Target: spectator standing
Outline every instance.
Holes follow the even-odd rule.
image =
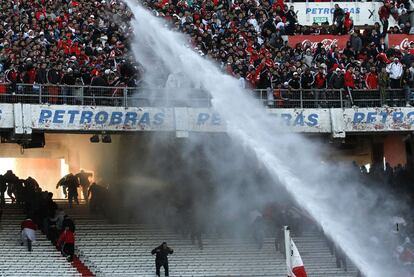
[[[295,31],[298,20],[297,14],[295,13],[294,6],[290,6],[289,10],[285,11],[286,19],[287,23],[288,23],[286,28],[285,29],[286,35],[294,35],[294,31]],[[284,6],[287,8],[287,5]]]
[[[407,107],[411,107],[410,103],[411,99],[411,91],[413,86],[413,82],[411,74],[409,68],[405,68],[401,79],[401,85],[403,88],[404,93],[405,97],[405,104]]]
[[[169,254],[173,254],[173,249],[169,248],[166,242],[163,242],[161,245],[153,249],[151,252],[152,255],[156,255],[155,263],[156,267],[156,275],[160,277],[160,268],[164,266],[165,276],[169,276],[168,257]]]
[[[9,84],[10,82],[11,90],[12,94],[15,94],[17,91],[17,83],[19,83],[21,81],[19,72],[18,71],[16,68],[14,63],[12,63],[9,69],[5,71],[6,80]]]
[[[401,79],[403,72],[403,67],[398,58],[394,58],[393,62],[387,65],[386,70],[389,74],[390,81],[390,85],[391,89],[389,94],[390,100],[390,104],[394,104],[394,100],[395,96],[397,90],[401,88]]]
[[[60,84],[61,79],[61,75],[56,64],[57,63],[53,63],[51,67],[52,68],[47,71],[47,82],[52,85],[47,87],[47,91],[49,96],[48,102],[52,104],[56,104],[58,101],[59,89],[56,85]]]
[[[346,71],[344,78],[344,83],[346,92],[346,96],[349,100],[352,106],[354,105],[354,101],[352,93],[353,89],[355,89],[355,85],[354,76],[353,77],[354,70],[353,66],[350,65]]]
[[[355,52],[355,56],[357,56],[360,52],[362,49],[362,41],[358,34],[355,31],[350,38],[352,48]]]
[[[344,29],[343,24],[344,26],[345,13],[343,9],[341,8],[340,8],[339,4],[335,4],[335,7],[333,17],[333,22],[336,28],[338,34],[342,34],[344,33]]]
[[[378,76],[378,83],[380,92],[381,102],[382,106],[385,106],[387,102],[387,92],[389,87],[389,83],[390,81],[388,72],[387,72],[385,67],[383,67],[382,66],[381,71]]]
[[[354,29],[353,28],[354,26],[353,21],[350,16],[350,12],[346,12],[345,14],[344,25],[344,34],[346,34],[350,32],[350,31]]]
[[[391,12],[391,8],[389,0],[385,0],[384,4],[378,11],[379,16],[383,29],[382,36],[385,37],[387,33],[389,24],[388,20],[390,16]]]
[[[313,93],[312,89],[314,82],[314,77],[311,73],[309,68],[307,68],[304,73],[303,72],[300,79],[301,87],[301,88],[305,90],[302,94],[304,95],[302,96],[309,96],[305,98],[307,98],[313,95],[314,96],[316,101],[317,101],[316,97],[317,95]]]
[[[335,89],[343,89],[344,87],[344,76],[343,71],[339,68],[337,68],[332,74],[329,79],[328,84],[329,87]]]
[[[64,86],[62,87],[63,103],[66,104],[68,103],[71,104],[74,102],[73,95],[72,90],[73,92],[73,87],[76,83],[76,78],[74,75],[73,70],[72,68],[68,68],[66,72],[63,76],[61,82]],[[69,95],[69,100],[67,100],[67,99]]]
[[[47,65],[46,63],[42,63],[40,68],[38,70],[37,68],[35,82],[37,84],[46,84],[48,82],[47,77]]]
[[[366,98],[377,98],[379,96],[378,89],[378,76],[376,72],[376,67],[372,66],[370,69],[370,72],[367,73],[365,77],[365,87],[369,90],[375,90],[373,91],[368,91],[367,94],[370,95]],[[375,105],[373,102],[372,105]]]
[[[318,100],[321,99],[326,102],[327,98],[326,93],[327,83],[327,79],[323,67],[319,67],[318,72],[315,74],[314,79],[314,86],[316,90],[315,91],[314,90],[316,103],[315,102],[316,107],[320,107],[321,106]]]
[[[366,76],[365,82],[366,84],[367,89],[372,90],[377,90],[378,88],[378,76],[376,72],[376,68],[371,66],[370,71]]]

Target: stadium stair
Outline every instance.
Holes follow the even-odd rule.
[[[27,252],[27,246],[20,246],[20,223],[25,219],[25,215],[22,209],[10,204],[5,205],[0,222],[0,276],[39,277],[50,276],[71,277],[82,276],[75,268],[71,266],[61,254],[40,231],[36,231],[36,236],[37,240],[33,245],[32,252]]]
[[[286,264],[283,255],[275,250],[274,238],[266,238],[262,249],[258,250],[256,245],[249,240],[241,240],[207,237],[203,239],[204,247],[202,251],[192,244],[189,239],[183,239],[174,233],[151,226],[140,224],[109,224],[102,219],[97,219],[88,212],[86,205],[80,205],[70,209],[65,209],[70,216],[75,219],[77,239],[76,248],[80,260],[97,276],[155,276],[154,256],[150,255],[151,250],[165,240],[176,251],[169,258],[170,276],[269,276],[286,277]],[[302,256],[309,277],[356,277],[356,268],[350,265],[347,272],[340,268],[336,268],[335,259],[331,254],[323,238],[317,232],[306,232],[302,235],[294,239]]]

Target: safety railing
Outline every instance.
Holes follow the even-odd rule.
[[[169,89],[161,88],[146,88],[87,86],[77,86],[53,85],[49,84],[45,85],[35,84],[0,84],[0,103],[18,103],[51,104],[83,105],[94,106],[107,106],[140,107],[147,106],[166,107],[173,106],[178,107],[182,106],[201,107],[211,107],[211,97],[206,91],[199,89],[179,89],[173,88]]]
[[[406,106],[414,100],[414,96],[410,89],[388,89],[384,91],[364,89],[366,90],[326,89],[266,89],[264,90],[255,90],[253,95],[257,98],[266,106],[273,108],[346,108],[355,106],[358,107],[379,107],[387,105],[388,106]]]
[[[0,84],[0,103],[21,103],[54,104],[100,106],[143,107],[145,106],[162,107],[211,107],[212,96],[206,90],[189,88],[175,88],[113,87],[83,86],[77,86],[26,84]],[[354,106],[361,107],[405,106],[413,101],[414,97],[410,89],[388,89],[384,91],[374,90],[354,90],[350,91],[343,89],[266,89],[262,90],[253,90],[249,92],[264,105],[270,108],[345,108]]]

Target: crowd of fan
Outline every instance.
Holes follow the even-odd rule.
[[[123,86],[135,86],[135,73],[128,61],[131,61],[131,54],[128,49],[131,30],[128,23],[132,15],[120,1],[75,1],[71,0],[57,1],[51,1],[30,0],[28,1],[1,1],[0,6],[1,13],[0,36],[0,74],[9,83],[83,85],[108,86],[112,85]]]
[[[4,175],[0,175],[0,210],[5,204],[5,197],[6,191],[13,204],[22,206],[27,216],[21,223],[21,245],[27,244],[28,251],[32,251],[32,243],[36,241],[36,230],[41,230],[51,242],[55,246],[56,246],[69,261],[73,260],[75,238],[74,234],[75,230],[75,226],[73,221],[63,210],[59,208],[57,204],[53,199],[53,193],[47,191],[43,191],[36,180],[31,177],[25,179],[21,179],[14,174],[10,169]]]
[[[266,2],[244,1],[236,1],[230,6],[212,1],[200,3],[196,1],[190,4],[182,0],[176,3],[172,1],[148,1],[144,3],[158,16],[164,17],[173,29],[189,34],[189,43],[201,54],[217,60],[223,70],[239,79],[240,86],[261,89],[276,89],[268,98],[272,105],[282,106],[294,97],[290,92],[280,92],[278,89],[307,89],[305,97],[317,99],[316,106],[320,105],[332,96],[315,90],[328,88],[343,89],[353,105],[354,100],[351,94],[353,89],[380,89],[381,105],[411,104],[411,90],[413,86],[414,60],[414,43],[406,49],[394,47],[388,48],[384,39],[388,26],[383,27],[378,23],[371,27],[354,30],[345,48],[341,49],[334,44],[326,45],[299,44],[294,47],[289,46],[283,35],[302,34],[311,34],[310,28],[298,25],[294,8],[275,1],[272,6]],[[329,27],[346,34],[352,27],[352,22],[347,23],[347,14],[336,4],[334,15],[334,24]],[[388,1],[379,12],[383,25],[387,24],[390,15],[398,16]],[[388,92],[388,88],[398,89],[392,93]],[[397,4],[409,6],[409,2]],[[391,64],[395,59],[399,59],[396,64]],[[394,32],[394,28],[390,28],[389,32]],[[399,103],[392,102],[397,98]]]
[[[344,89],[352,101],[351,89],[381,89],[383,98],[393,98],[394,95],[385,95],[387,88],[405,88],[401,102],[410,102],[411,94],[407,89],[413,87],[414,59],[414,44],[408,49],[387,48],[383,40],[386,32],[395,33],[398,28],[388,27],[388,20],[391,16],[404,26],[404,32],[412,32],[408,17],[411,10],[410,1],[386,2],[378,11],[383,27],[378,23],[370,27],[366,26],[362,29],[354,29],[349,14],[336,3],[334,14],[334,24],[326,26],[300,26],[293,6],[289,6],[280,1],[225,1],[147,0],[142,3],[157,16],[163,17],[171,28],[188,34],[188,43],[201,54],[217,60],[223,70],[239,79],[241,86],[262,89],[324,89],[329,88]],[[0,5],[2,12],[0,30],[0,76],[4,76],[6,82],[12,84],[11,92],[19,92],[23,90],[17,83],[31,83],[30,92],[37,92],[40,84],[58,85],[136,86],[142,71],[135,61],[129,48],[132,37],[130,22],[132,14],[123,2],[117,0],[107,1],[33,1],[4,2]],[[352,34],[345,49],[340,49],[335,45],[299,45],[290,48],[283,35],[308,34],[314,33]],[[72,95],[79,92],[71,89],[58,90],[55,86],[47,86],[49,95]],[[275,91],[269,98],[276,98],[275,105],[279,105],[293,95]],[[392,68],[382,72],[382,68],[397,57],[405,68]],[[309,97],[324,100],[330,97],[324,92],[308,91]],[[58,103],[56,99],[50,98],[47,102]],[[383,100],[382,104],[394,104]]]

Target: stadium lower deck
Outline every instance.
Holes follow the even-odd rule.
[[[74,219],[77,225],[76,238],[76,252],[82,262],[97,276],[155,276],[154,258],[150,254],[151,249],[163,241],[168,241],[170,247],[174,248],[175,253],[169,257],[170,276],[274,276],[281,277],[286,275],[286,263],[283,255],[275,249],[275,237],[267,237],[261,250],[249,239],[237,239],[208,236],[203,240],[204,246],[202,251],[192,244],[190,240],[158,227],[144,224],[111,224],[102,219],[90,214],[85,203],[70,209],[65,202],[59,201],[59,205]],[[0,270],[0,276],[85,276],[63,258],[57,250],[47,241],[45,236],[38,232],[38,240],[33,246],[33,252],[29,252],[18,242],[19,224],[24,216],[22,210],[8,203],[4,209],[0,227],[0,259],[2,266]],[[326,242],[317,231],[308,231],[299,236],[294,237],[303,259],[309,276],[314,277],[336,276],[345,277],[356,276],[356,271],[354,267],[348,265],[348,272],[336,267],[335,258],[330,252]]]

